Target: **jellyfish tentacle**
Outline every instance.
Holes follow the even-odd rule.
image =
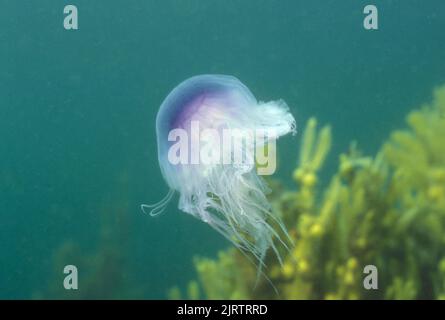
[[[294,246],[293,240],[292,240],[285,227],[281,219],[272,214],[272,212],[260,206],[254,202],[252,202],[245,198],[242,198],[241,200],[256,208],[261,211],[265,213],[266,217],[270,218],[279,226],[281,230],[289,241],[290,241],[291,245]],[[291,249],[289,247],[281,238],[273,228],[268,225],[265,221],[260,220],[259,222],[264,224],[265,226],[270,227],[270,230],[280,242],[287,250],[290,254],[291,253]]]
[[[166,196],[158,202],[154,204],[150,205],[145,204],[141,204],[141,209],[143,213],[147,214],[146,208],[147,209],[152,209],[147,213],[151,216],[154,217],[164,212],[173,195],[174,195],[174,190],[170,188]]]
[[[255,256],[256,262],[246,253],[252,253],[252,250],[248,248],[244,248],[241,244],[236,242],[227,234],[226,234],[212,225],[215,230],[221,234],[234,245],[237,249],[257,270],[257,275],[255,283],[253,289],[255,290],[259,282],[260,276],[263,276],[264,278],[269,284],[275,292],[278,297],[279,293],[276,287],[271,280],[263,270],[263,268],[267,270],[267,266],[264,262],[264,256],[266,252],[264,250],[263,256],[259,257]]]

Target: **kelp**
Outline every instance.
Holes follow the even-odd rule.
[[[285,257],[283,266],[271,255],[266,258],[267,267],[263,270],[277,290],[263,277],[256,283],[256,267],[251,264],[235,248],[220,252],[216,259],[198,257],[194,259],[198,279],[190,282],[188,298],[229,299],[445,299],[445,143],[445,85],[435,90],[432,102],[410,112],[406,117],[407,127],[393,132],[374,157],[363,155],[355,143],[351,143],[349,150],[339,156],[338,170],[329,180],[325,189],[320,186],[320,171],[330,150],[332,137],[329,125],[318,129],[316,119],[312,118],[307,122],[302,138],[298,164],[292,176],[296,184],[294,191],[276,187],[271,195],[274,210],[280,214],[288,229],[294,243],[291,252],[281,252]],[[364,269],[368,265],[376,265],[378,272],[378,290],[368,290],[363,287]],[[171,292],[170,298],[183,297],[176,287]]]

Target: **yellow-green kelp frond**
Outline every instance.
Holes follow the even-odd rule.
[[[194,259],[199,279],[193,285],[199,284],[201,298],[222,299],[387,299],[445,299],[445,85],[435,90],[432,102],[410,112],[407,116],[407,127],[393,132],[375,156],[362,155],[355,142],[345,154],[339,155],[338,171],[333,175],[324,191],[317,187],[320,172],[331,146],[331,131],[329,125],[318,129],[315,118],[309,119],[303,134],[299,162],[293,176],[297,184],[294,190],[273,191],[273,208],[279,212],[295,245],[290,253],[284,253],[284,263],[282,267],[273,257],[266,258],[267,267],[264,271],[278,289],[278,296],[264,278],[255,287],[256,269],[239,253],[232,249],[222,252],[216,260],[203,258]],[[364,269],[368,265],[375,265],[378,271],[378,290],[368,290],[363,287]]]

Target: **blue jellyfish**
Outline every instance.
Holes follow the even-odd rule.
[[[153,205],[142,205],[142,210],[153,216],[163,212],[175,192],[179,193],[179,209],[199,219],[212,227],[245,253],[251,253],[258,265],[262,266],[267,249],[272,248],[281,262],[274,239],[286,247],[286,239],[281,239],[273,225],[279,226],[282,234],[289,238],[286,230],[280,219],[272,210],[266,196],[269,190],[265,182],[258,172],[256,153],[270,153],[274,151],[273,144],[279,137],[296,130],[295,120],[284,101],[258,102],[250,90],[235,77],[226,75],[198,75],[186,80],[173,89],[160,106],[156,120],[156,127],[159,165],[163,176],[170,189],[165,198]]]

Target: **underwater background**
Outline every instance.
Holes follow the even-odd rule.
[[[163,215],[153,218],[140,212],[140,203],[157,203],[168,191],[158,166],[155,130],[155,117],[162,100],[181,81],[196,74],[217,73],[234,75],[247,85],[259,100],[285,99],[297,121],[298,134],[278,141],[279,166],[274,178],[290,189],[295,188],[292,176],[298,161],[303,129],[311,117],[316,117],[319,123],[330,124],[333,136],[331,149],[320,175],[320,187],[326,186],[339,165],[339,154],[347,152],[353,139],[363,154],[375,155],[394,130],[405,127],[405,117],[411,110],[431,101],[433,89],[445,83],[445,2],[440,0],[371,1],[379,9],[379,30],[369,31],[363,28],[363,9],[370,1],[222,0],[153,1],[85,1],[66,2],[43,0],[39,2],[0,0],[0,299],[79,298],[132,298],[165,299],[173,286],[185,290],[196,276],[194,257],[215,258],[220,250],[230,247],[229,243],[205,224],[178,210],[176,197]],[[74,263],[79,269],[79,291],[63,290],[63,266]],[[63,29],[63,6],[75,4],[79,11],[79,30]]]

